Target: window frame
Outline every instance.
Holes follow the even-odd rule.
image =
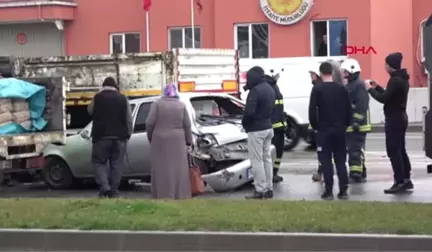
[[[147,133],[147,128],[145,131],[141,131],[137,132],[135,130],[136,123],[139,113],[140,109],[142,105],[149,104],[150,106],[149,111],[149,113],[152,105],[155,101],[145,101],[138,104],[136,104],[135,109],[136,110],[135,115],[133,119],[132,135],[134,134],[138,134]]]
[[[186,41],[185,36],[185,30],[188,29],[199,29],[200,39],[200,46],[198,49],[202,48],[202,38],[201,34],[202,34],[201,26],[197,25],[193,26],[182,26],[168,27],[168,49],[171,50],[176,49],[171,47],[171,30],[181,30],[182,32],[182,47],[180,48],[186,48],[185,45],[186,44],[185,41]],[[195,45],[195,49],[197,49],[196,44]],[[195,34],[195,39],[196,37],[196,32]],[[187,48],[190,49],[192,48]]]
[[[421,63],[424,63],[425,59],[424,44],[424,28],[427,21],[427,19],[425,19],[420,22],[419,30],[420,48],[421,59],[420,60]]]
[[[121,33],[110,33],[110,54],[113,54],[113,37],[116,36],[122,36],[122,53],[120,54],[126,54],[126,35],[128,34],[139,35],[139,52],[137,53],[141,52],[141,33],[139,32],[125,32]]]
[[[249,57],[247,58],[240,58],[243,59],[254,59],[253,56],[253,47],[252,42],[253,38],[252,31],[253,31],[252,26],[255,25],[263,25],[263,24],[267,25],[268,29],[268,46],[267,44],[268,50],[268,58],[270,58],[270,54],[271,50],[270,44],[271,32],[270,33],[271,28],[270,24],[267,22],[260,22],[256,23],[238,23],[234,24],[234,49],[237,50],[238,48],[238,40],[237,27],[248,27],[248,33],[249,49],[248,47]]]
[[[318,56],[314,56],[315,54],[315,38],[314,23],[319,22],[326,22],[327,40],[327,56],[324,57],[341,57],[346,56],[348,55],[332,56],[330,54],[329,31],[330,30],[329,21],[345,21],[346,23],[346,35],[347,33],[346,40],[348,46],[349,44],[349,25],[348,18],[337,18],[333,19],[321,19],[311,20],[310,23],[310,53],[311,57],[320,57]]]

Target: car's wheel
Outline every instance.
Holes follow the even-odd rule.
[[[69,189],[72,185],[74,181],[74,177],[69,167],[65,161],[59,157],[53,156],[47,156],[45,162],[42,172],[42,177],[45,183],[53,189]]]
[[[291,150],[297,146],[299,142],[300,138],[299,127],[298,125],[292,117],[287,116],[286,120],[287,126],[285,129],[285,139],[284,150],[288,151]]]

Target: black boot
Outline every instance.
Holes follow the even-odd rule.
[[[278,173],[279,169],[275,168],[273,170],[273,183],[279,183],[283,181],[283,177],[279,176]]]
[[[403,183],[397,183],[395,182],[389,189],[385,189],[384,192],[386,194],[395,194],[400,193],[405,191],[404,186],[406,185]]]
[[[261,192],[254,191],[254,193],[252,195],[244,197],[247,199],[265,199],[265,195],[266,197],[265,193]]]
[[[327,200],[333,200],[334,198],[332,190],[326,189],[322,195],[321,196],[322,199]]]
[[[273,198],[274,194],[273,196],[273,192],[274,191],[270,190],[266,192],[264,196],[266,199],[270,199]]]
[[[414,188],[414,186],[411,180],[410,179],[406,179],[404,182],[404,184],[403,189],[406,190],[413,190]]]

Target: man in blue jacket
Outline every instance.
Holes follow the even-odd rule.
[[[272,125],[272,118],[275,102],[275,93],[272,87],[264,79],[264,71],[261,67],[255,66],[250,69],[247,73],[245,90],[249,90],[245,108],[244,116],[242,120],[243,127],[248,136],[248,148],[254,180],[255,191],[252,195],[245,198],[249,199],[264,199],[273,197],[273,172],[272,161],[270,151],[272,139],[274,135]]]

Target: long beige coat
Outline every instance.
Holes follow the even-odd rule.
[[[150,151],[151,171],[152,193],[153,198],[178,199],[186,199],[191,197],[191,188],[189,168],[187,157],[187,146],[192,144],[191,122],[185,104],[176,98],[172,97],[163,97],[152,104],[146,123],[147,136],[150,143]]]

